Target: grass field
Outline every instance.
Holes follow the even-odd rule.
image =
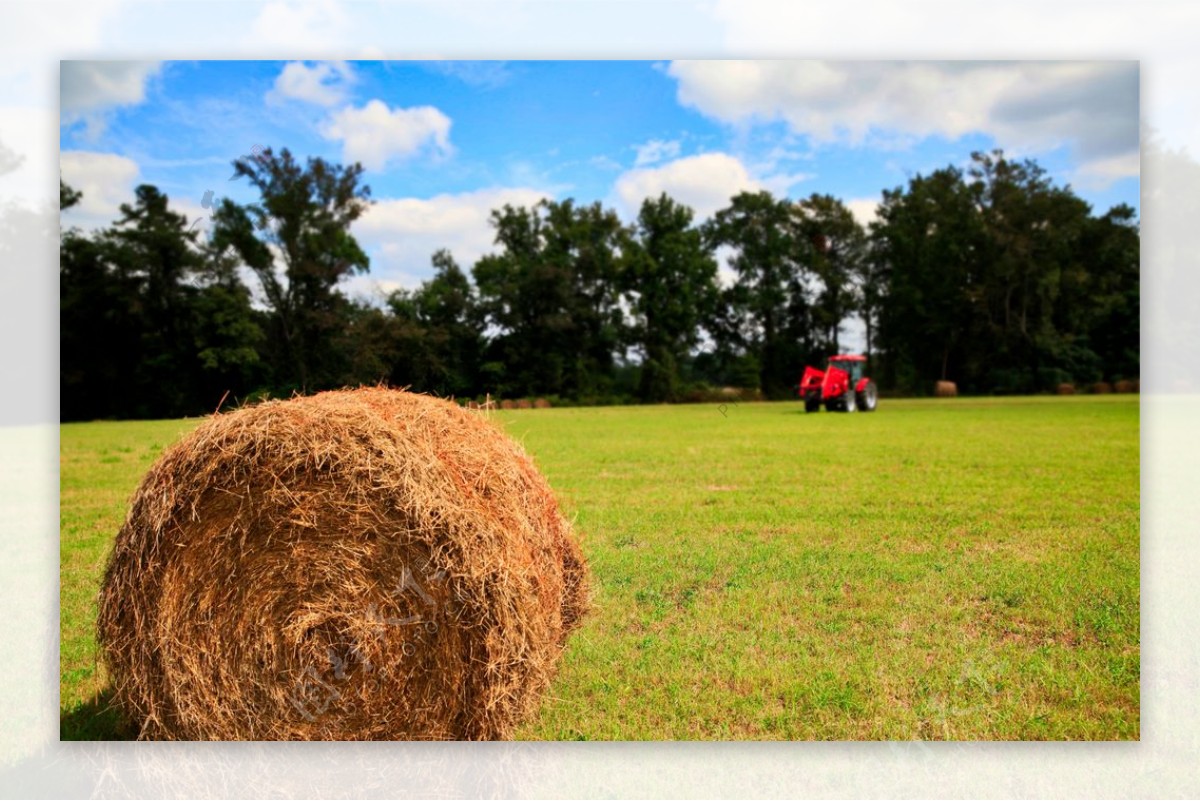
[[[539,713],[518,734],[533,739],[1139,739],[1139,409],[1136,395],[996,399],[884,400],[876,414],[805,414],[798,403],[529,410],[493,414],[533,455],[574,520],[593,572],[595,610],[569,642],[561,669]],[[104,702],[105,683],[94,644],[95,598],[110,545],[138,479],[165,445],[199,421],[68,424],[61,426],[61,725],[63,739],[112,738],[126,733]]]

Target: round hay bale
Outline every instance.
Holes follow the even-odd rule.
[[[1134,380],[1120,380],[1115,383],[1115,391],[1122,394],[1129,393],[1137,393],[1139,390],[1139,382]]]
[[[1064,382],[1057,385],[1056,392],[1059,395],[1075,395],[1075,387],[1073,384]]]
[[[516,408],[513,400],[505,399],[500,402],[500,409],[505,410],[511,410]]]
[[[1097,382],[1092,385],[1091,390],[1092,394],[1108,394],[1112,393],[1113,389],[1112,385],[1106,382]]]
[[[551,402],[545,398],[536,398],[533,403],[533,407],[541,409],[544,408],[551,408]]]
[[[515,401],[515,409],[528,409],[532,408],[532,403],[528,398],[523,398]]]
[[[555,669],[566,639],[587,607],[586,564],[549,487],[523,450],[484,418],[446,400],[372,387],[269,402],[212,417],[162,454],[138,487],[110,560],[100,597],[98,636],[118,706],[139,726],[142,739],[497,739],[507,737],[534,710]]]
[[[955,382],[947,381],[937,381],[935,385],[935,391],[934,393],[936,397],[957,397],[957,386]]]

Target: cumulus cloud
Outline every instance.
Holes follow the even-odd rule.
[[[865,226],[877,219],[880,202],[879,198],[854,198],[844,201],[844,203],[859,224]]]
[[[1002,147],[1025,154],[1069,146],[1084,165],[1126,156],[1138,150],[1138,66],[1132,62],[956,62],[675,61],[666,69],[678,82],[678,101],[714,119],[740,125],[780,121],[818,143],[880,144],[899,146],[934,134],[954,139],[969,133],[991,134]],[[1131,167],[1128,159],[1116,163]]]
[[[494,250],[494,231],[489,223],[490,212],[505,205],[530,206],[550,196],[543,191],[525,187],[490,188],[457,194],[442,194],[428,199],[406,198],[379,200],[354,224],[353,233],[372,256],[371,273],[352,288],[360,289],[376,285],[386,291],[400,286],[413,287],[432,274],[430,258],[440,248],[448,248],[464,270],[468,270],[481,256]]]
[[[1113,180],[1133,175],[1140,175],[1141,163],[1140,153],[1136,151],[1107,158],[1102,158],[1084,163],[1074,174],[1074,182],[1090,189],[1102,189],[1110,185]]]
[[[345,61],[318,62],[310,66],[302,62],[289,62],[277,78],[273,87],[266,95],[268,102],[281,102],[287,100],[295,100],[325,106],[332,106],[343,102],[354,79],[353,71]]]
[[[654,139],[640,145],[635,146],[636,154],[635,167],[640,167],[675,158],[680,154],[680,143],[676,140],[667,141]]]
[[[767,188],[776,193],[789,182],[789,178],[770,177],[761,180],[755,178],[740,160],[728,154],[717,152],[682,158],[656,167],[632,169],[622,174],[614,185],[615,203],[626,218],[636,216],[644,199],[665,192],[675,200],[692,207],[698,219],[704,219],[727,205],[732,196],[742,191],[756,191]]]
[[[358,161],[370,170],[381,170],[392,160],[409,158],[420,152],[430,153],[437,157],[445,157],[453,152],[449,139],[451,120],[438,109],[430,106],[390,109],[382,100],[374,99],[361,108],[347,107],[333,114],[320,130],[327,139],[343,141],[343,159],[348,162]]]
[[[83,195],[79,204],[63,213],[64,225],[76,225],[86,230],[108,226],[120,216],[119,208],[122,203],[133,203],[134,191],[140,172],[137,163],[130,159],[116,154],[87,151],[65,151],[60,154],[60,174],[63,181]]]
[[[138,104],[144,100],[147,80],[160,72],[161,63],[154,61],[62,61],[60,69],[60,107],[63,122],[69,125],[83,120],[90,135],[94,136],[103,131],[108,113],[117,107]]]

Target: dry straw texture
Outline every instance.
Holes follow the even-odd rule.
[[[516,724],[533,712],[587,603],[587,569],[549,487],[523,450],[479,414],[428,396],[373,387],[270,402],[213,417],[164,453],[140,484],[116,543],[101,592],[98,631],[117,701],[148,739],[496,739],[510,736]]]
[[[940,397],[957,397],[957,384],[949,381],[944,381],[938,380],[935,385],[935,396]]]

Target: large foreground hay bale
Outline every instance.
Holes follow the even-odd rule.
[[[935,385],[935,389],[934,393],[936,397],[955,397],[958,395],[956,382],[938,380]]]
[[[516,724],[534,710],[554,671],[566,638],[586,608],[586,574],[582,556],[547,484],[523,450],[480,415],[428,396],[374,387],[271,402],[212,417],[164,453],[137,489],[108,567],[100,599],[98,634],[118,704],[150,739],[492,739],[510,736]]]

